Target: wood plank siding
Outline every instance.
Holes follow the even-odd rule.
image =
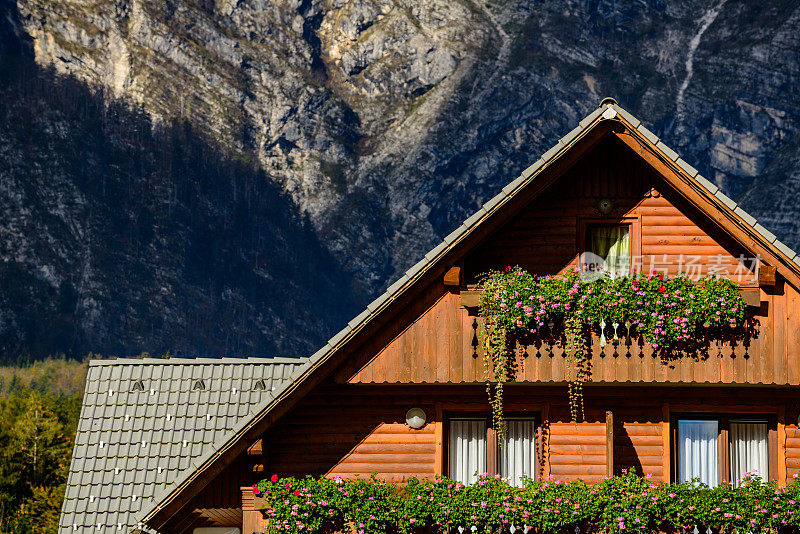
[[[237,525],[242,523],[241,494],[240,485],[251,485],[263,477],[263,473],[254,473],[252,469],[252,463],[246,455],[236,459],[221,476],[216,477],[199,493],[190,500],[183,513],[176,515],[165,527],[164,532],[191,532],[195,528],[223,525]]]
[[[666,361],[654,356],[649,348],[634,340],[621,339],[617,345],[611,342],[601,349],[595,335],[591,355],[591,382],[700,383],[800,385],[800,329],[795,326],[800,316],[800,295],[792,285],[782,283],[772,292],[761,291],[762,311],[757,312],[758,334],[746,343],[713,342],[706,353]],[[360,349],[336,373],[336,381],[355,383],[476,383],[485,380],[482,334],[478,318],[461,305],[459,294],[441,285],[434,284],[425,292],[425,296],[405,309],[394,325],[404,324],[405,328],[391,326]],[[513,380],[528,382],[565,382],[567,369],[561,338],[539,344],[519,345],[512,368]]]

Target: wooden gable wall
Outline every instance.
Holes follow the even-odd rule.
[[[465,267],[467,282],[474,282],[478,275],[488,270],[518,264],[531,272],[539,274],[554,274],[577,265],[578,253],[584,250],[581,229],[585,223],[629,223],[642,234],[632,239],[631,256],[641,256],[645,273],[650,273],[650,265],[660,270],[664,264],[670,267],[663,270],[670,275],[677,275],[677,266],[695,258],[703,266],[715,264],[733,274],[739,268],[738,255],[749,256],[748,252],[726,237],[716,226],[690,205],[647,164],[615,138],[609,137],[598,145],[509,224],[466,258]],[[600,199],[611,199],[614,207],[610,214],[602,215],[598,209]],[[743,272],[751,272],[745,264]]]
[[[739,255],[750,256],[694,208],[643,161],[615,138],[604,140],[521,213],[464,259],[465,284],[474,283],[481,272],[516,264],[538,274],[554,274],[574,266],[581,249],[581,227],[585,221],[629,221],[642,232],[633,239],[632,255],[640,254],[647,271],[652,262],[658,270],[669,264],[668,274],[675,275],[681,258],[726,270],[732,276],[744,272],[743,284],[755,283],[748,264],[740,267]],[[592,351],[592,380],[599,382],[652,382],[800,384],[800,328],[796,327],[800,312],[800,295],[794,287],[780,280],[774,289],[760,292],[762,307],[756,312],[760,333],[746,342],[712,344],[705,354],[663,363],[650,349],[633,340],[600,348],[596,341]],[[377,336],[364,346],[335,374],[338,382],[365,383],[475,383],[484,381],[481,330],[475,311],[462,307],[459,289],[445,287],[441,280],[431,284]],[[565,382],[567,366],[560,343],[522,345],[518,348],[514,379],[529,382]],[[601,197],[613,199],[616,208],[609,217],[602,218],[596,206]]]

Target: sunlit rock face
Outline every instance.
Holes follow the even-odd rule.
[[[747,206],[792,245],[800,245],[795,205],[784,197],[796,177],[787,162],[797,157],[800,110],[800,6],[788,0],[760,5],[729,1],[534,2],[449,0],[19,0],[12,6],[37,62],[106,90],[106,94],[142,107],[157,122],[185,120],[225,149],[252,159],[310,221],[319,240],[348,274],[373,292],[386,285],[570,129],[605,96],[613,96],[710,179]]]

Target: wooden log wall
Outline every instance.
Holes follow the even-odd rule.
[[[387,480],[402,482],[410,476],[427,477],[447,473],[445,419],[460,414],[489,415],[489,406],[484,389],[479,386],[386,386],[346,385],[330,383],[304,400],[268,433],[266,449],[269,455],[267,471],[287,475],[369,476],[374,473]],[[778,414],[782,406],[790,407],[776,434],[785,436],[785,457],[780,453],[788,478],[800,472],[800,431],[797,426],[796,394],[791,388],[725,388],[586,386],[586,422],[576,423],[570,421],[565,387],[514,385],[506,387],[506,411],[510,413],[532,413],[545,424],[540,425],[541,476],[551,475],[560,480],[582,479],[598,483],[606,474],[606,410],[612,411],[614,423],[613,461],[615,474],[629,468],[652,475],[654,482],[670,476],[668,434],[669,417],[666,405],[679,414],[686,406],[705,407],[709,414],[730,413],[730,406],[739,406],[748,413]],[[422,430],[412,430],[404,424],[405,411],[418,406],[426,411],[428,423]]]
[[[263,469],[253,472],[253,458],[245,453],[193,498],[166,526],[169,532],[190,532],[195,527],[234,525],[242,519],[240,487],[247,487],[271,475],[319,475],[366,478],[374,474],[387,481],[404,482],[410,477],[428,478],[447,473],[446,418],[461,415],[489,417],[489,407],[484,388],[477,385],[365,385],[339,384],[330,380],[300,402],[263,437]],[[750,412],[777,415],[777,456],[783,467],[771,466],[772,476],[783,482],[800,475],[800,439],[798,398],[794,388],[781,388],[586,386],[585,390],[586,422],[570,422],[565,387],[511,384],[505,390],[506,413],[534,415],[538,421],[539,477],[551,476],[562,481],[581,479],[591,483],[600,482],[606,473],[606,411],[613,412],[613,462],[615,475],[628,468],[652,476],[654,481],[669,479],[672,456],[668,439],[670,410],[676,414],[686,407],[704,407],[710,415],[739,405]],[[405,412],[413,406],[426,410],[428,424],[418,431],[404,425]]]
[[[436,438],[435,403],[424,396],[406,393],[399,395],[386,391],[381,394],[365,395],[355,389],[349,389],[349,395],[324,389],[307,397],[267,438],[269,459],[268,469],[284,474],[324,474],[367,477],[374,472],[380,473],[385,479],[400,482],[411,476],[426,477],[435,474]],[[405,425],[405,412],[413,406],[423,407],[432,423],[419,430],[412,430]]]
[[[591,483],[600,482],[606,474],[606,427],[604,422],[583,423],[579,425],[567,422],[550,424],[549,449],[549,456],[550,474],[560,480],[571,480],[579,478]]]
[[[794,478],[800,477],[800,428],[797,423],[800,423],[800,401],[799,403],[796,395],[795,399],[790,403],[786,413],[785,441],[786,469],[787,480],[790,481]]]

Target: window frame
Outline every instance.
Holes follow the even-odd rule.
[[[641,239],[642,231],[641,217],[637,215],[614,217],[603,218],[599,217],[579,218],[578,223],[578,232],[576,246],[576,262],[580,264],[580,257],[583,252],[590,252],[589,231],[592,227],[605,226],[627,226],[628,230],[629,244],[629,260],[628,271],[629,275],[637,274],[633,271],[635,257],[642,257]],[[644,268],[640,264],[639,269]]]
[[[670,477],[672,482],[677,482],[679,469],[678,424],[679,420],[713,420],[718,422],[718,480],[722,483],[730,483],[730,423],[740,421],[766,422],[767,426],[768,450],[768,475],[764,481],[777,481],[779,477],[778,468],[778,442],[777,435],[779,414],[769,410],[758,410],[750,412],[736,411],[727,412],[710,410],[701,412],[687,411],[677,411],[670,414],[670,425],[671,431],[670,442],[671,470]]]
[[[496,430],[493,426],[491,415],[484,410],[476,410],[466,409],[462,410],[450,408],[443,411],[442,453],[442,474],[450,477],[450,424],[451,420],[473,419],[478,420],[484,420],[486,424],[486,464],[488,476],[493,476],[499,474],[499,451]],[[542,422],[543,418],[542,410],[513,410],[505,412],[504,416],[505,420],[533,420],[535,437],[534,442],[537,468],[533,478],[539,480],[544,478],[545,464],[544,459]]]

